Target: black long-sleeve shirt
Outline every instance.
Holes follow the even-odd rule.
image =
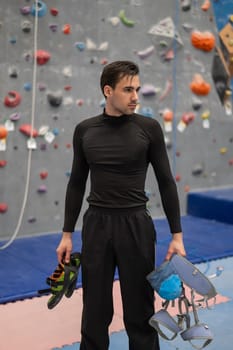
[[[73,232],[80,212],[85,192],[87,178],[90,170],[90,192],[87,200],[90,205],[111,208],[130,208],[145,205],[148,200],[144,188],[149,162],[152,165],[158,184],[164,210],[172,233],[181,232],[180,211],[176,185],[171,172],[162,130],[159,124],[156,120],[136,114],[115,117],[104,114],[84,120],[76,126],[73,138],[73,145],[74,155],[71,173],[67,188],[65,204],[65,217],[63,231],[68,232]]]

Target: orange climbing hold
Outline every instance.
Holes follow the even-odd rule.
[[[201,9],[204,11],[208,11],[211,5],[211,4],[210,0],[204,0],[203,5],[202,3]]]
[[[67,35],[71,33],[71,25],[69,24],[65,24],[63,27],[63,33]]]
[[[167,108],[167,110],[166,108],[163,112],[163,118],[165,122],[171,122],[173,119],[173,111]]]
[[[5,126],[4,125],[0,125],[0,139],[6,139],[6,138],[8,134],[8,132]]]
[[[22,124],[19,129],[20,131],[21,132],[27,136],[32,137],[37,137],[38,135],[38,131],[34,129],[33,130],[31,124]]]
[[[190,87],[191,91],[197,95],[201,95],[204,96],[208,95],[211,89],[211,85],[204,80],[201,74],[195,74],[192,83],[191,81]]]
[[[210,31],[206,31],[202,32],[197,30],[193,30],[191,34],[191,41],[193,46],[198,49],[208,52],[212,50],[215,46],[215,37]]]

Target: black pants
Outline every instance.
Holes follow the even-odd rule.
[[[129,350],[159,350],[158,336],[154,329],[148,324],[148,320],[154,313],[154,292],[146,279],[146,275],[153,270],[155,258],[155,232],[152,220],[145,208],[121,209],[107,209],[95,207],[90,207],[84,215],[82,235],[82,275],[83,297],[83,310],[81,332],[82,336],[80,350],[107,350],[109,346],[109,338],[108,329],[113,317],[113,303],[112,292],[115,269],[118,268],[119,277],[123,307],[123,315],[125,327],[129,340]]]

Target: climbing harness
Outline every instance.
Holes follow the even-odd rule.
[[[213,339],[213,335],[209,328],[206,324],[200,322],[198,316],[197,309],[204,304],[209,309],[208,300],[216,297],[217,293],[214,286],[204,274],[185,258],[175,254],[170,261],[164,262],[161,266],[150,273],[147,278],[153,288],[164,300],[162,304],[162,309],[157,312],[150,318],[149,323],[158,333],[162,337],[167,340],[173,340],[179,333],[184,341],[189,341],[194,348],[200,350],[210,344]],[[176,318],[171,316],[168,311],[168,305],[174,307],[177,302],[178,312]],[[191,288],[190,297],[187,297],[184,285]],[[203,297],[197,301],[195,297],[196,293]],[[192,324],[191,320],[190,309],[192,311],[194,323]]]

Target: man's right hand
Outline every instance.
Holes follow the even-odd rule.
[[[70,262],[70,257],[72,250],[73,246],[72,239],[72,233],[70,232],[63,232],[63,234],[60,242],[56,250],[58,261],[60,264],[63,260],[63,262],[68,263]]]

